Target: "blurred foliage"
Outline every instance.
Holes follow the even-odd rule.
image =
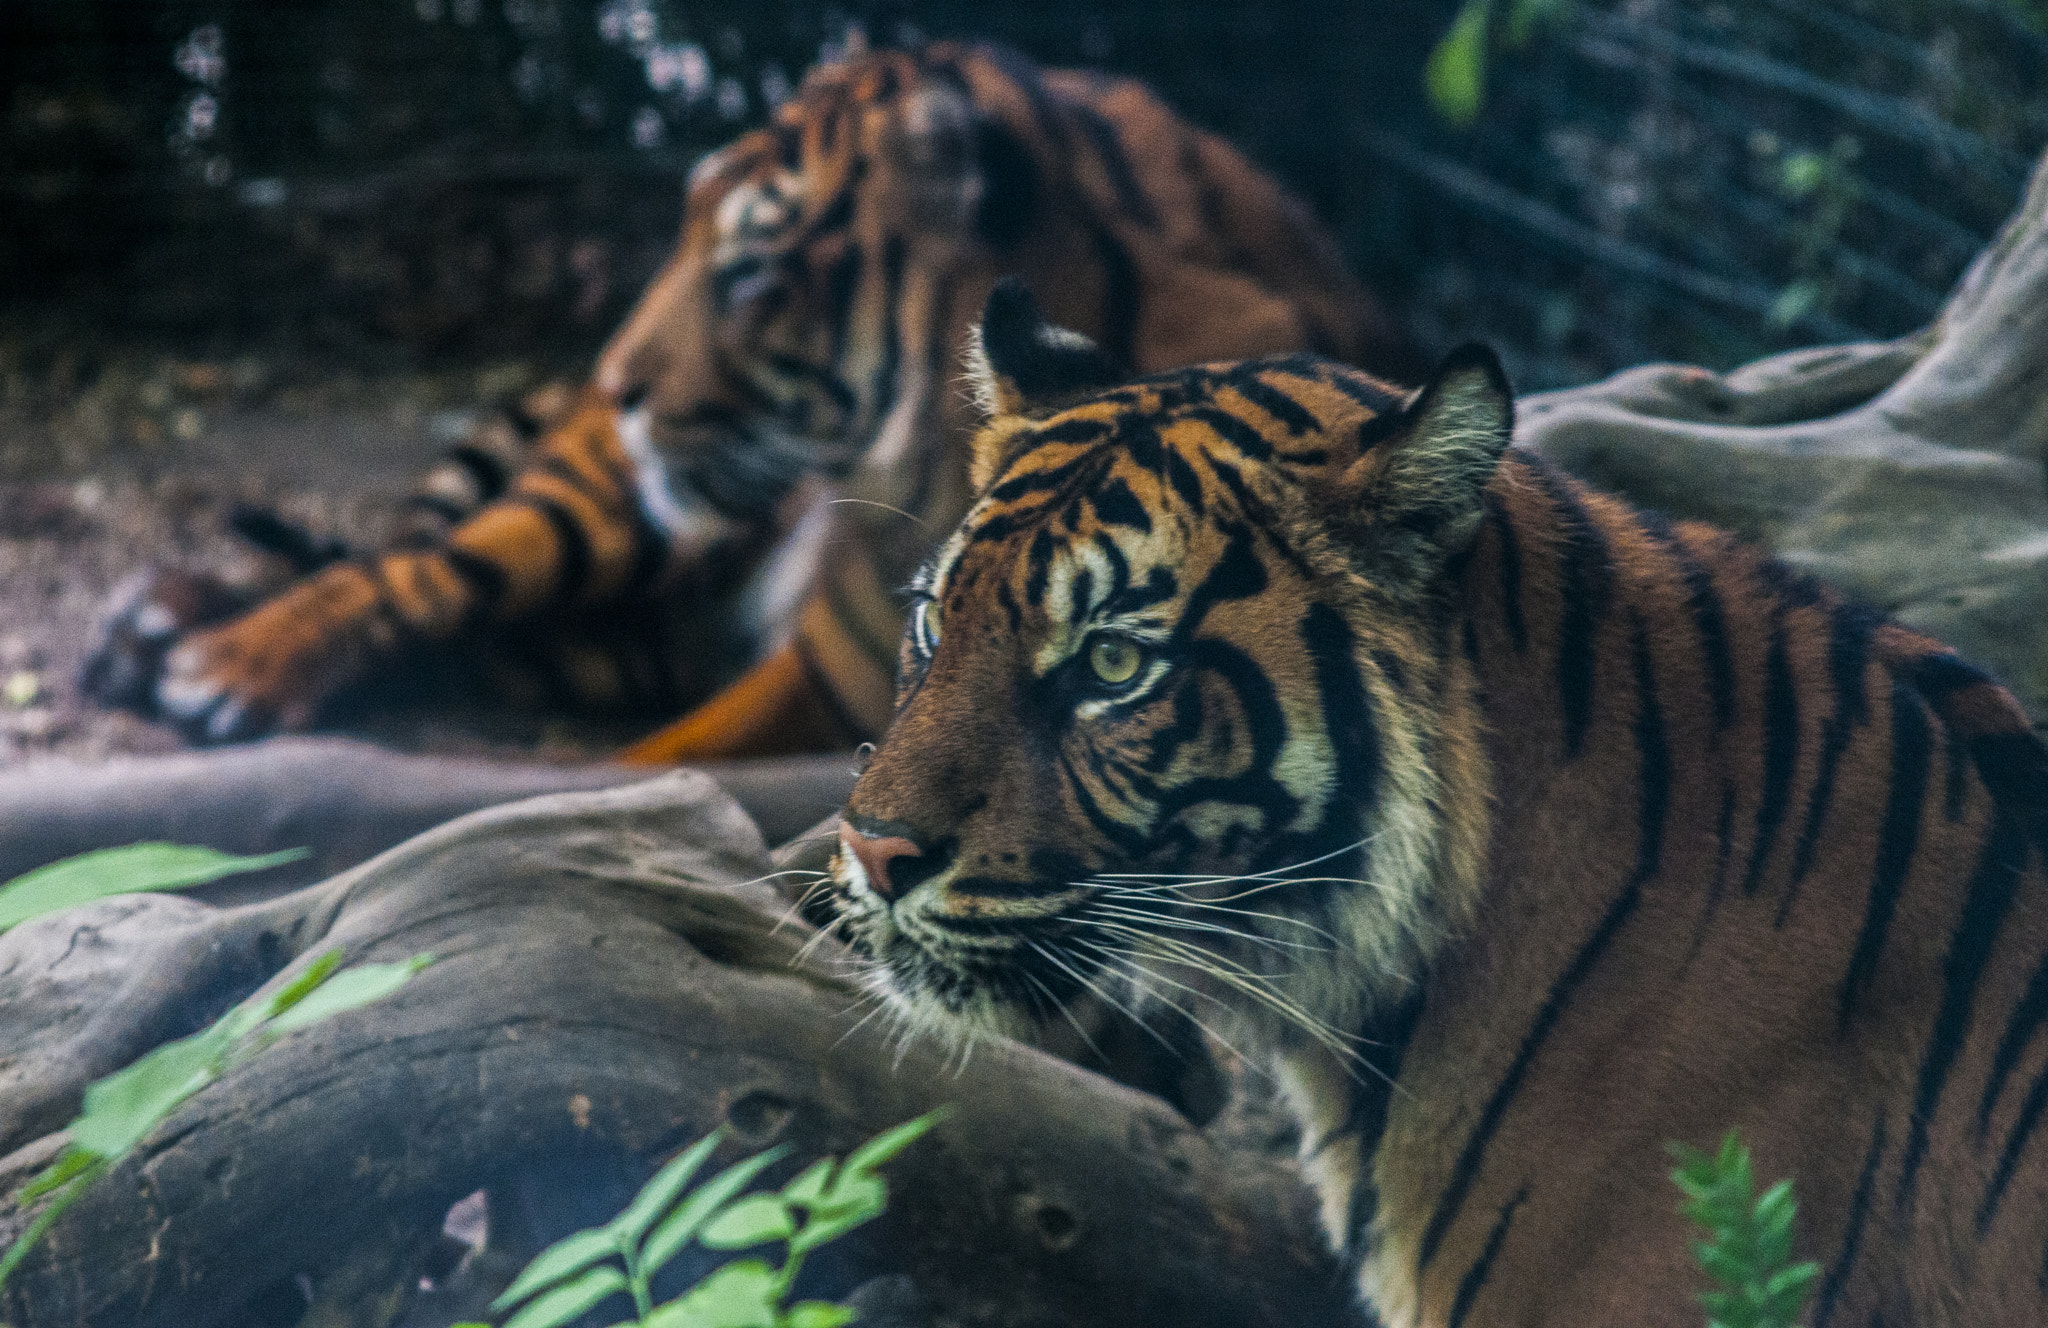
[[[1265,7],[1197,0],[1069,0],[995,6],[946,0],[820,4],[794,0],[18,0],[0,10],[0,287],[12,296],[0,322],[168,337],[190,355],[325,348],[353,357],[590,351],[657,265],[674,236],[682,177],[697,154],[759,120],[814,61],[862,44],[962,34],[1008,41],[1049,65],[1091,64],[1137,75],[1284,177],[1331,223],[1361,274],[1435,346],[1477,334],[1498,342],[1524,387],[1555,386],[1656,357],[1728,365],[1789,344],[1903,332],[1923,322],[2012,205],[2048,130],[2048,11],[2041,0],[1316,0]]]

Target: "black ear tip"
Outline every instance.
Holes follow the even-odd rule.
[[[1000,278],[992,289],[985,303],[982,321],[986,331],[1010,334],[1026,332],[1042,323],[1043,316],[1023,277],[1012,274]]]
[[[1512,387],[1498,355],[1490,345],[1476,341],[1467,341],[1456,346],[1440,360],[1432,376],[1433,380],[1441,380],[1456,374],[1477,370],[1485,374],[1491,385],[1502,395],[1511,398],[1513,394]]]

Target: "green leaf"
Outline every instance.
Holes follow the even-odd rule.
[[[24,1205],[58,1188],[102,1160],[92,1153],[72,1143],[64,1149],[53,1163],[23,1185],[13,1200],[17,1206]]]
[[[1504,45],[1510,49],[1518,50],[1527,44],[1539,23],[1551,20],[1561,15],[1565,7],[1565,0],[1514,0],[1507,17]]]
[[[779,1145],[732,1165],[688,1195],[649,1235],[641,1251],[642,1276],[650,1277],[678,1253],[716,1211],[742,1190],[764,1169],[780,1159],[789,1151],[787,1145]]]
[[[792,1254],[802,1254],[849,1231],[881,1214],[886,1209],[887,1187],[882,1177],[871,1175],[853,1175],[844,1171],[824,1204],[812,1208],[805,1224],[789,1241]]]
[[[338,946],[323,952],[298,976],[272,996],[263,1008],[263,1019],[272,1018],[290,1009],[326,981],[345,959],[345,951]]]
[[[716,1129],[658,1170],[632,1201],[607,1227],[623,1248],[637,1244],[651,1225],[666,1212],[722,1140],[723,1129]]]
[[[86,1091],[80,1116],[68,1126],[74,1146],[109,1161],[126,1153],[187,1098],[219,1076],[233,1041],[222,1034],[223,1023],[161,1046],[119,1071],[93,1083]]]
[[[298,848],[253,857],[237,856],[202,847],[151,842],[89,852],[46,865],[0,886],[0,932],[38,915],[121,894],[175,890],[203,884],[235,874],[252,872],[304,858],[309,850]]]
[[[835,1158],[821,1158],[786,1184],[780,1192],[785,1201],[809,1207],[824,1203],[836,1163]]]
[[[1801,279],[1789,285],[1776,297],[1766,315],[1766,320],[1775,327],[1789,327],[1817,307],[1822,301],[1824,292],[1819,282],[1811,279]]]
[[[1462,128],[1475,122],[1483,103],[1487,29],[1492,0],[1467,0],[1448,31],[1429,55],[1424,70],[1425,89],[1430,103],[1444,119]]]
[[[628,1291],[627,1277],[618,1269],[607,1265],[591,1268],[573,1280],[543,1293],[506,1321],[504,1328],[554,1328],[572,1321],[612,1294]]]
[[[895,1127],[859,1146],[848,1156],[845,1166],[845,1174],[866,1174],[903,1151],[909,1145],[951,1114],[950,1106],[941,1106],[901,1125]]]
[[[8,1278],[61,1213],[80,1197],[104,1172],[109,1165],[103,1160],[95,1158],[88,1167],[77,1174],[67,1188],[63,1188],[52,1201],[20,1234],[0,1260],[0,1287]]]
[[[783,1319],[783,1328],[840,1328],[858,1317],[858,1312],[851,1307],[824,1301],[804,1301],[790,1307]]]
[[[657,1308],[642,1320],[641,1328],[776,1328],[779,1273],[759,1260],[741,1260],[724,1265],[705,1278],[682,1297]]]
[[[323,980],[285,1006],[273,1001],[274,1015],[267,1025],[270,1031],[282,1034],[323,1021],[335,1015],[385,999],[405,985],[415,975],[435,961],[435,954],[427,951],[403,961],[359,965],[330,977],[323,973]],[[319,964],[341,953],[337,950],[322,956]]]
[[[700,1243],[711,1249],[736,1249],[787,1239],[796,1230],[788,1206],[778,1194],[756,1194],[742,1199],[711,1218],[700,1233]]]
[[[611,1232],[601,1229],[592,1229],[577,1232],[550,1246],[530,1261],[509,1286],[490,1305],[491,1313],[500,1313],[543,1288],[581,1271],[618,1251]]]

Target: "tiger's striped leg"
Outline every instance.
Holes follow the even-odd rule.
[[[656,766],[692,761],[827,751],[851,746],[864,735],[850,724],[827,687],[809,667],[794,642],[772,653],[739,679],[680,720],[653,733],[619,753],[618,759],[628,764]]]
[[[620,759],[637,764],[668,764],[697,760],[841,750],[880,735],[893,711],[895,658],[901,631],[900,606],[866,543],[838,546],[798,613],[794,639],[689,715],[625,750]]]
[[[238,619],[187,638],[168,653],[154,695],[160,710],[213,742],[251,737],[274,728],[303,728],[337,691],[367,676],[411,644],[449,642],[477,628],[527,621],[539,615],[606,604],[651,586],[673,559],[699,558],[714,541],[743,537],[708,518],[692,531],[659,531],[641,515],[633,465],[621,440],[616,410],[593,393],[564,425],[545,440],[505,494],[462,523],[439,548],[397,550],[330,566]]]

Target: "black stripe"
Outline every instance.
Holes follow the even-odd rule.
[[[1143,533],[1150,533],[1152,526],[1150,514],[1123,479],[1114,476],[1089,491],[1088,498],[1099,521],[1105,524],[1127,526]]]
[[[849,337],[850,318],[858,291],[864,253],[858,244],[847,246],[846,252],[830,267],[827,278],[826,320],[831,332],[830,358],[836,363],[844,357]]]
[[[1931,730],[1924,704],[1916,690],[1903,681],[1894,680],[1891,696],[1891,767],[1887,800],[1864,917],[1838,997],[1838,1027],[1845,1027],[1855,1007],[1872,980],[1894,916],[1897,900],[1916,852],[1931,757]]]
[[[1706,903],[1702,911],[1685,963],[1689,965],[1698,955],[1715,918],[1724,895],[1732,855],[1734,814],[1736,802],[1736,787],[1731,780],[1724,783],[1716,831],[1716,864]]]
[[[1168,481],[1194,515],[1201,515],[1205,506],[1199,479],[1193,468],[1177,450],[1167,449],[1165,453],[1165,471]]]
[[[1301,403],[1251,370],[1252,366],[1247,366],[1247,371],[1236,373],[1228,380],[1231,387],[1268,414],[1294,437],[1321,430],[1321,422]]]
[[[1082,102],[1070,102],[1069,107],[1101,161],[1116,194],[1119,208],[1130,219],[1146,229],[1157,229],[1159,217],[1137,179],[1130,160],[1114,126],[1094,108]]]
[[[1671,782],[1670,758],[1645,631],[1639,622],[1634,631],[1638,701],[1636,732],[1641,793],[1638,862],[1629,881],[1564,972],[1553,985],[1510,1066],[1483,1109],[1423,1235],[1418,1263],[1418,1277],[1432,1260],[1478,1174],[1483,1155],[1530,1066],[1580,986],[1637,907],[1645,882],[1654,874],[1660,861]]]
[[[1478,1258],[1460,1282],[1447,1322],[1448,1328],[1460,1328],[1490,1274],[1491,1266],[1501,1248],[1515,1212],[1530,1194],[1526,1183],[1503,1207]]]
[[[1796,688],[1790,665],[1785,627],[1781,615],[1774,623],[1767,657],[1763,717],[1765,745],[1762,789],[1756,817],[1756,833],[1742,887],[1744,895],[1754,895],[1761,884],[1764,867],[1786,813],[1797,759],[1799,714]]]
[[[1319,1148],[1346,1137],[1357,1141],[1359,1169],[1348,1210],[1343,1255],[1347,1281],[1355,1283],[1362,1264],[1376,1246],[1371,1229],[1377,1217],[1377,1194],[1373,1166],[1388,1118],[1405,1051],[1421,1018],[1424,1002],[1419,986],[1386,1017],[1369,1023],[1359,1034],[1362,1066],[1351,1085],[1351,1097],[1345,1121]]]
[[[404,507],[409,510],[431,513],[451,526],[457,525],[469,515],[473,507],[437,494],[415,493],[405,498]]]
[[[2002,1198],[2015,1172],[2021,1156],[2048,1103],[2048,1066],[2044,1066],[2033,1082],[2009,1135],[1998,1165],[1977,1213],[1977,1229],[1980,1237],[1987,1233]]]
[[[1614,570],[1606,541],[1570,485],[1536,457],[1527,458],[1531,470],[1556,509],[1557,522],[1563,536],[1559,572],[1561,607],[1557,665],[1558,683],[1564,716],[1564,735],[1568,758],[1578,756],[1591,720],[1599,632],[1610,599]]]
[[[608,511],[615,509],[618,494],[595,487],[584,473],[564,457],[550,454],[541,457],[533,463],[535,469],[558,479],[577,493],[589,499],[601,509]]]
[[[2048,952],[2044,952],[2021,999],[2015,1006],[1997,1050],[1980,1104],[1976,1127],[1976,1137],[1979,1145],[1985,1140],[1997,1101],[2029,1042],[2048,1014]]]
[[[881,332],[881,358],[870,379],[870,418],[878,422],[893,408],[900,388],[902,354],[900,309],[905,266],[905,241],[900,234],[890,234],[883,247],[883,324]]]
[[[1043,82],[1039,68],[1026,56],[1014,48],[998,43],[986,43],[976,45],[976,51],[1012,82],[1025,97],[1040,131],[1062,148],[1067,138],[1064,125],[1056,110],[1053,98]]]
[[[1678,565],[1679,574],[1687,589],[1687,606],[1701,643],[1717,730],[1726,730],[1734,722],[1736,705],[1735,663],[1729,646],[1724,609],[1711,572],[1693,554],[1662,514],[1645,512],[1638,515],[1645,529]]]
[[[563,604],[573,603],[582,592],[588,579],[591,563],[590,544],[580,525],[572,514],[551,499],[535,494],[519,494],[506,501],[527,507],[542,516],[552,528],[558,543],[556,583],[553,595],[555,602]]]
[[[1997,686],[1996,680],[1986,671],[1962,659],[1949,650],[1943,649],[1921,655],[1897,666],[1938,710],[1941,702],[1955,692],[1981,685]]]
[[[1504,505],[1497,495],[1487,492],[1484,500],[1487,519],[1496,536],[1497,554],[1500,566],[1500,592],[1506,626],[1515,649],[1520,652],[1527,650],[1528,638],[1522,603],[1520,547]]]
[[[1828,670],[1836,705],[1824,728],[1819,762],[1801,832],[1795,843],[1791,880],[1780,902],[1774,925],[1782,928],[1812,866],[1837,779],[1840,761],[1858,728],[1869,721],[1869,704],[1865,684],[1871,638],[1883,619],[1875,610],[1859,605],[1836,606],[1831,616]]]
[[[1947,765],[1944,800],[1944,816],[1947,821],[1954,823],[1963,820],[1967,787],[1967,774],[1970,766],[1968,745],[1954,729],[1945,729],[1944,737]]]
[[[1880,1107],[1875,1123],[1873,1133],[1852,1199],[1840,1249],[1823,1280],[1817,1296],[1812,1328],[1826,1328],[1835,1310],[1841,1293],[1858,1257],[1862,1235],[1867,1221],[1876,1177],[1886,1143],[1886,1119]]]
[[[476,601],[468,616],[471,624],[487,619],[502,599],[506,588],[507,578],[503,569],[493,561],[454,544],[439,550],[451,569],[470,589]]]
[[[1128,367],[1134,363],[1136,334],[1139,314],[1139,280],[1135,263],[1125,246],[1105,228],[1098,224],[1090,227],[1092,245],[1102,269],[1103,290],[1100,313],[1102,333],[1100,347],[1116,364]]]
[[[1291,373],[1330,387],[1378,416],[1399,412],[1403,398],[1355,368],[1308,356],[1293,355],[1272,358],[1264,362],[1270,369]]]
[[[1373,804],[1380,765],[1380,740],[1367,690],[1357,660],[1357,640],[1341,614],[1326,603],[1314,603],[1301,621],[1301,637],[1313,663],[1326,734],[1332,750],[1336,779],[1332,812],[1339,817],[1353,817]]]
[[[495,456],[474,445],[461,444],[447,450],[446,460],[453,463],[466,472],[477,494],[478,502],[486,502],[499,496],[504,492],[510,477],[506,466]]]
[[[667,565],[669,549],[666,535],[635,502],[632,521],[634,542],[632,564],[620,595],[621,599],[638,600],[654,589]]]
[[[1930,1126],[1948,1077],[1967,1037],[1972,1006],[1990,953],[2012,903],[2028,849],[2020,827],[2001,809],[1995,818],[1978,867],[1972,879],[1943,969],[1943,995],[1919,1074],[1914,1108],[1895,1199],[1895,1209],[1902,1216],[1911,1209],[1920,1164],[1924,1159]]]
[[[1633,652],[1638,711],[1635,729],[1641,791],[1638,831],[1639,847],[1634,879],[1642,883],[1655,875],[1660,865],[1672,779],[1672,764],[1645,625],[1637,618],[1633,632]]]
[[[1055,550],[1055,543],[1049,530],[1041,528],[1034,537],[1027,554],[1028,571],[1025,587],[1026,601],[1037,608],[1042,602],[1049,578],[1050,566]]]

